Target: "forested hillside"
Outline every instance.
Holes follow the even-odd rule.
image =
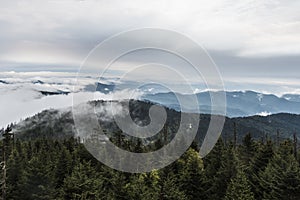
[[[300,132],[300,115],[283,113],[266,116],[254,116],[248,117],[228,118],[227,116],[222,133],[222,137],[226,143],[227,140],[233,140],[233,133],[236,128],[237,136],[237,142],[241,143],[243,138],[247,133],[251,133],[252,137],[257,140],[265,139],[267,137],[271,138],[274,140],[278,139],[281,140],[292,138],[294,133]],[[32,117],[26,119],[14,125],[13,128],[17,138],[28,139],[39,137],[51,137],[55,139],[74,136],[76,131],[75,128],[71,108],[67,109],[61,110],[52,109],[43,111]],[[138,101],[132,100],[130,103],[130,113],[134,121],[141,122],[145,124],[149,123],[149,108],[154,104],[150,102]],[[181,113],[164,107],[167,113],[167,124],[169,133],[175,132],[180,122],[180,117]],[[199,144],[205,135],[202,134],[206,133],[210,119],[210,115],[206,114],[201,114],[197,137]],[[102,117],[99,117],[99,123],[106,129],[108,134],[121,131],[112,119],[108,120],[101,120]],[[110,102],[104,101],[94,101],[89,103],[97,108],[100,108],[107,105]]]
[[[144,200],[171,199],[250,200],[255,199],[300,199],[300,162],[298,149],[297,132],[299,128],[299,115],[280,114],[264,117],[256,116],[244,118],[227,118],[222,135],[215,147],[206,157],[200,158],[198,153],[202,138],[210,119],[209,115],[201,115],[199,133],[191,146],[181,158],[165,168],[153,171],[149,173],[133,174],[116,171],[104,165],[98,161],[87,151],[79,138],[74,136],[74,124],[70,110],[61,111],[57,110],[47,110],[12,126],[2,131],[2,139],[0,143],[2,165],[1,178],[2,195],[3,199],[79,199],[129,199]],[[181,114],[173,110],[167,109],[167,122],[162,132],[157,134],[151,142],[140,139],[133,139],[123,134],[112,121],[107,121],[103,124],[110,141],[119,147],[126,150],[139,153],[154,151],[169,143],[177,127]],[[132,101],[131,117],[146,124],[149,120],[148,111],[152,103]],[[90,102],[96,106],[103,106],[104,101]]]
[[[2,151],[1,159],[6,162],[1,174],[2,186],[2,196],[6,199],[52,199],[147,199],[209,199],[214,200],[223,199],[227,200],[238,199],[248,200],[257,199],[300,199],[300,171],[298,153],[295,141],[288,140],[277,143],[270,140],[262,141],[254,141],[248,133],[240,145],[235,145],[232,141],[225,143],[220,139],[210,154],[202,159],[198,155],[197,145],[194,143],[188,151],[172,164],[160,170],[154,170],[150,173],[133,174],[116,171],[105,166],[92,157],[76,138],[62,139],[39,138],[34,140],[25,141],[14,139],[8,134],[0,143]],[[133,150],[139,152],[149,151],[143,145],[132,143]],[[118,144],[122,146],[123,142]],[[6,171],[6,175],[2,172]]]

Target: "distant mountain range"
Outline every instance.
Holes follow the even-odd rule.
[[[253,91],[226,91],[226,115],[229,117],[241,117],[257,115],[267,115],[279,113],[287,113],[300,114],[300,95],[296,94],[286,94],[280,97],[272,94],[265,94]],[[170,92],[165,91],[160,87],[154,84],[151,84],[142,88],[143,94],[140,99],[141,100],[157,103],[178,111],[181,111],[181,106],[176,96],[180,96],[180,98],[189,101],[194,94],[198,99],[199,108],[195,107],[197,105],[190,105],[183,109],[191,112],[195,112],[199,109],[201,113],[211,114],[211,100],[210,93],[221,93],[219,92],[210,92],[206,91],[193,94],[186,94]],[[93,86],[93,91],[97,91],[105,94],[126,88],[135,86],[134,82],[129,84],[128,83],[116,84],[113,82],[106,83],[106,84],[97,81],[96,86]],[[90,87],[86,87],[87,90]]]
[[[257,115],[267,115],[279,113],[287,113],[300,114],[300,95],[294,94],[286,94],[281,97],[271,94],[267,94],[251,91],[226,91],[226,116],[231,117],[241,117]],[[211,100],[210,93],[221,93],[219,92],[202,92],[194,94],[185,94],[170,92],[166,92],[153,84],[142,89],[143,94],[140,98],[140,100],[153,102],[154,103],[160,104],[177,111],[181,111],[181,106],[176,96],[178,96],[187,101],[195,94],[198,100],[199,108],[192,104],[184,108],[187,112],[195,112],[200,109],[200,113],[211,114]],[[108,94],[128,88],[132,88],[136,87],[136,83],[130,82],[119,84],[105,80],[104,82],[99,81],[94,84],[85,85],[83,91],[94,92],[96,91],[104,94]],[[43,95],[65,95],[70,93],[70,91],[57,90],[50,91],[38,91]],[[38,80],[34,84],[44,84],[42,81]]]
[[[300,114],[300,95],[284,95],[283,97],[279,97],[271,94],[264,94],[252,91],[246,91],[244,92],[238,91],[234,92],[226,92],[227,116],[230,117],[241,117],[257,115],[266,115],[278,113],[289,113]],[[191,95],[196,95],[199,103],[199,108],[201,113],[210,113],[211,105],[210,92],[203,92],[195,94],[178,94],[170,92],[169,93],[165,93],[147,94],[143,95],[142,99],[157,103],[179,111],[180,111],[180,105],[177,99],[176,95],[180,95],[184,100],[184,98],[188,99],[191,98]],[[192,112],[196,110],[196,107],[189,107],[188,109]]]

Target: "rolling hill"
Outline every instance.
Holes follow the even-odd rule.
[[[234,128],[234,124],[236,124],[238,142],[241,142],[245,134],[249,133],[257,140],[267,137],[275,139],[276,137],[277,131],[279,131],[281,140],[282,139],[292,138],[292,136],[296,131],[299,137],[300,127],[300,115],[283,113],[266,116],[255,116],[231,118],[226,117],[226,119],[222,133],[222,137],[227,140],[232,140]],[[61,138],[72,137],[76,135],[71,108],[61,110],[54,110],[56,109],[45,110],[32,117],[26,119],[14,125],[13,129],[17,137],[23,139],[29,139],[39,137],[46,137]],[[106,131],[109,138],[114,132],[120,131],[117,125],[111,117],[106,116],[110,114],[105,109],[110,102],[104,101],[93,101],[88,103],[101,111],[97,115],[99,118],[99,122]],[[154,104],[150,102],[131,100],[130,103],[130,114],[134,121],[139,124],[146,125],[149,123],[149,108]],[[165,108],[167,112],[167,123],[170,137],[172,138],[178,127],[180,120],[180,113],[173,109]],[[201,113],[200,118],[199,128],[197,136],[197,140],[201,142],[208,127],[210,120],[210,115]],[[122,101],[120,105],[124,106]]]

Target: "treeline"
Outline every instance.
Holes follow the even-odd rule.
[[[1,197],[7,199],[79,199],[122,199],[135,200],[182,199],[240,200],[269,199],[300,199],[300,171],[298,153],[293,141],[287,140],[279,144],[270,140],[262,141],[254,141],[248,133],[244,138],[242,144],[235,144],[227,140],[226,144],[220,139],[210,154],[203,159],[199,157],[197,145],[193,145],[180,159],[163,169],[155,170],[150,173],[133,174],[116,171],[102,164],[92,157],[79,140],[74,138],[59,140],[42,138],[33,140],[25,141],[18,140],[7,134],[0,143],[2,152]],[[142,146],[140,152],[144,151]]]

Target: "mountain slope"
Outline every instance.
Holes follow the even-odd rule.
[[[233,135],[234,123],[237,125],[238,142],[241,142],[245,134],[250,133],[256,139],[260,139],[267,136],[274,139],[278,130],[280,131],[280,138],[291,138],[295,131],[300,131],[300,115],[280,113],[268,116],[254,116],[248,117],[228,118],[227,116],[222,134],[223,138],[227,140],[231,140]],[[46,110],[17,124],[13,128],[18,138],[28,139],[38,137],[47,137],[62,138],[75,136],[76,132],[74,125],[71,109],[62,110]],[[154,104],[149,102],[137,101],[130,101],[130,112],[131,116],[136,123],[145,125],[149,123],[149,108]],[[172,133],[176,133],[180,120],[180,113],[172,109],[166,109],[167,113],[167,121],[169,133],[169,137],[173,137]],[[107,110],[103,113],[99,115],[101,125],[107,132],[108,137],[115,132],[120,131],[116,123],[112,120],[113,118],[109,117],[103,118],[103,116],[107,114]],[[200,143],[201,142],[208,127],[210,120],[210,115],[205,114],[201,114],[197,139]],[[98,109],[100,107],[103,112],[103,108],[107,109],[107,105],[110,102],[100,101],[89,102]]]

